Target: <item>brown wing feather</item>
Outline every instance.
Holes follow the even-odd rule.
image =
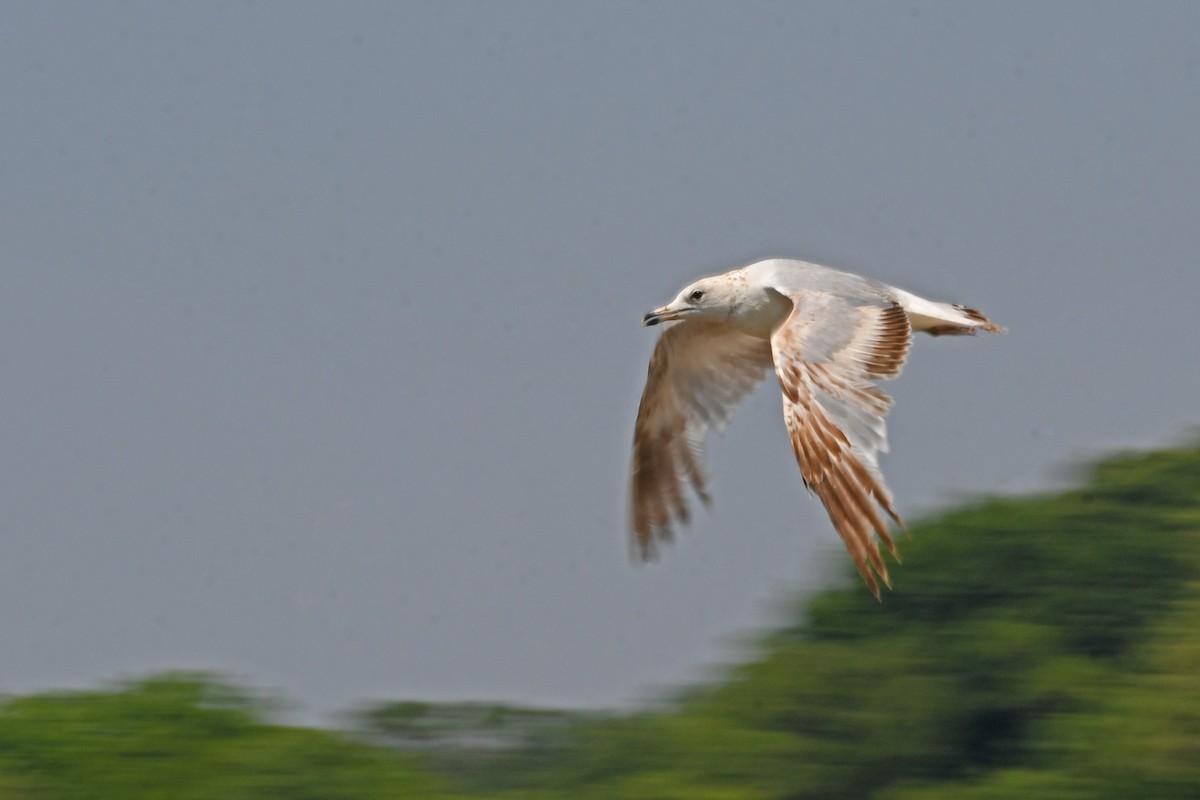
[[[887,447],[883,419],[892,400],[870,382],[874,379],[894,377],[902,369],[912,337],[906,315],[900,305],[856,305],[835,297],[807,294],[793,295],[795,311],[771,337],[777,375],[782,390],[785,422],[804,481],[822,502],[865,582],[877,598],[881,595],[877,577],[890,587],[890,579],[878,545],[880,539],[895,557],[896,548],[880,510],[902,525],[877,464],[877,453]]]
[[[651,359],[635,425],[631,486],[630,525],[635,553],[642,558],[654,557],[657,542],[671,540],[675,523],[688,523],[690,516],[686,487],[690,485],[705,505],[709,502],[703,447],[704,437],[710,428],[720,431],[732,416],[733,407],[763,378],[772,364],[770,342],[749,336],[725,324],[694,320],[681,322],[663,332]]]

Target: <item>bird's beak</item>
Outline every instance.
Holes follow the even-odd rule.
[[[681,314],[667,305],[649,312],[643,317],[643,326],[653,326],[665,321],[677,320]]]

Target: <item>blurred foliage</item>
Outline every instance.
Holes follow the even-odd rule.
[[[1200,796],[1200,448],[1109,458],[1086,474],[1081,489],[1041,497],[987,500],[915,526],[892,592],[879,605],[847,571],[847,587],[795,602],[790,624],[764,637],[750,662],[730,668],[721,681],[689,689],[659,709],[624,715],[535,710],[483,704],[388,703],[357,714],[353,736],[268,723],[269,706],[209,677],[173,673],[103,691],[45,694],[10,699],[0,706],[0,798],[369,798],[373,797],[616,798],[743,800],[874,797],[883,800],[991,800],[1001,798],[1195,798]]]
[[[1108,458],[1084,474],[1079,489],[1038,497],[986,500],[921,523],[903,545],[904,567],[893,572],[896,588],[877,603],[847,569],[846,587],[795,602],[790,624],[765,637],[752,659],[710,686],[690,689],[665,711],[579,723],[566,739],[549,768],[528,770],[524,786],[550,797],[599,798],[938,798],[1200,798],[1200,448]]]
[[[172,673],[122,685],[111,691],[51,693],[10,699],[0,707],[0,800],[56,798],[87,800],[196,799],[287,798],[291,800],[395,798],[449,798],[443,781],[415,766],[411,755],[353,742],[332,732],[267,724],[260,719],[265,707],[250,697],[200,674]]]

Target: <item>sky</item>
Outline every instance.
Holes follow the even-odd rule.
[[[479,699],[572,706],[628,706],[718,672],[794,595],[857,577],[820,504],[804,492],[782,424],[777,388],[766,382],[709,450],[715,505],[653,566],[630,565],[625,534],[629,444],[646,366],[658,333],[639,320],[694,279],[768,256],[802,257],[875,277],[934,299],[971,304],[1011,330],[1007,336],[920,338],[901,377],[885,386],[896,399],[883,469],[909,522],[953,502],[1062,485],[1081,461],[1116,447],[1155,447],[1195,433],[1200,382],[1200,44],[1200,4],[1056,3],[78,3],[4,2],[0,20],[0,692],[81,686],[166,668],[213,669],[284,696],[313,717],[383,699]]]

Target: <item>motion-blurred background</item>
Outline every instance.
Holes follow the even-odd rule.
[[[853,582],[843,550],[817,502],[805,496],[784,435],[777,395],[766,387],[741,409],[729,436],[712,444],[716,509],[651,568],[631,568],[626,559],[625,486],[631,425],[655,332],[637,324],[689,280],[771,254],[810,258],[945,300],[974,304],[1011,331],[1007,337],[919,341],[902,376],[884,462],[901,510],[912,521],[973,497],[1058,491],[1085,480],[1070,470],[1113,449],[1186,443],[1200,391],[1200,5],[1065,3],[7,3],[0,5],[0,798],[59,794],[141,776],[149,786],[198,786],[227,767],[200,766],[186,745],[138,762],[136,741],[223,741],[232,753],[268,752],[236,737],[295,737],[267,772],[195,796],[235,796],[306,763],[399,764],[395,750],[420,751],[431,791],[630,797],[982,797],[1200,786],[1195,641],[1196,485],[1193,447],[1112,463],[1099,507],[1087,491],[979,508],[954,525],[918,524],[882,608]],[[1110,742],[1140,730],[1120,709],[1192,709],[1162,750],[1131,759],[1167,771],[1141,783],[1030,774],[1076,746],[1058,742],[1060,720],[1096,719],[1060,741]],[[346,787],[300,777],[281,797],[397,796],[386,782]],[[357,740],[266,721],[353,727]],[[853,721],[808,720],[796,708],[833,708]],[[63,764],[96,764],[97,775],[68,776]]]

